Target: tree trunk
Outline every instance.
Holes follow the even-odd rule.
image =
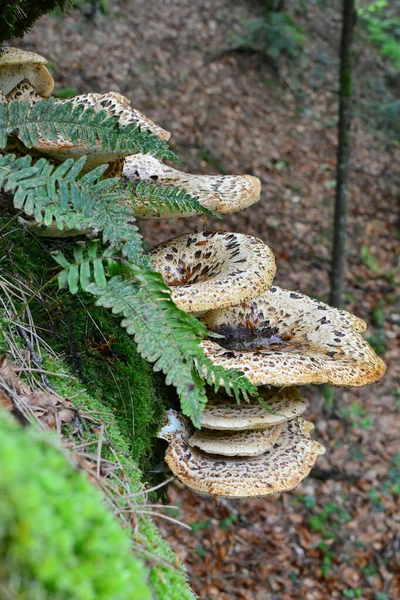
[[[351,51],[355,18],[355,0],[343,0],[343,14],[340,57],[339,121],[338,130],[337,166],[334,229],[331,281],[331,291],[330,302],[332,306],[340,307],[342,303],[342,298],[345,268],[346,248],[347,191],[347,184],[349,168],[350,148],[350,137],[352,93],[352,68]]]

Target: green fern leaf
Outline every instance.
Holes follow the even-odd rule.
[[[121,195],[113,190],[118,188],[118,178],[102,180],[102,175],[108,166],[102,165],[80,177],[85,161],[85,156],[75,162],[71,158],[55,168],[47,159],[41,159],[32,166],[32,159],[28,156],[17,159],[12,155],[0,156],[0,185],[7,192],[14,193],[14,205],[16,209],[23,210],[28,216],[33,216],[38,224],[50,225],[54,219],[59,229],[63,229],[64,223],[70,229],[80,230],[83,225],[102,232],[103,242],[119,250],[128,261],[142,263],[143,245],[142,238],[137,229],[132,211],[128,204],[121,203]]]
[[[150,271],[136,271],[136,283],[117,277],[110,279],[104,288],[92,283],[86,290],[98,297],[95,304],[112,309],[113,314],[124,317],[121,324],[135,339],[139,351],[143,357],[154,364],[154,370],[163,372],[166,376],[166,383],[174,385],[180,397],[183,413],[191,418],[194,424],[199,426],[201,412],[207,400],[205,392],[205,383],[193,369],[193,359],[202,355],[199,336],[205,333],[205,328],[200,322],[179,310],[171,300],[169,288],[165,285],[160,275]]]
[[[140,181],[136,186],[130,185],[131,192],[130,199],[135,208],[140,208],[141,204],[147,205],[158,215],[162,214],[163,207],[165,206],[172,212],[180,213],[189,212],[197,212],[218,218],[222,218],[221,216],[214,213],[200,204],[198,197],[192,196],[182,189],[172,186],[158,186],[154,184],[150,184],[144,181]]]
[[[86,145],[89,153],[92,148],[97,147],[126,155],[140,152],[144,154],[148,153],[158,158],[166,158],[173,161],[180,162],[178,158],[169,148],[167,143],[149,131],[140,129],[137,125],[133,124],[122,126],[118,123],[118,116],[108,115],[106,111],[95,112],[93,108],[82,105],[75,105],[71,102],[57,103],[56,99],[52,98],[48,100],[44,99],[32,104],[27,100],[15,101],[0,104],[0,147],[4,149],[7,143],[7,137],[17,131],[19,138],[27,148],[36,147],[40,137],[56,142],[59,136],[76,145]]]

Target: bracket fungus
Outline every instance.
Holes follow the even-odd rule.
[[[254,296],[269,288],[276,271],[274,256],[270,248],[257,238],[242,234],[210,231],[205,231],[173,238],[153,248],[151,256],[154,269],[161,273],[167,285],[172,286],[172,298],[178,307],[188,312],[199,313],[217,307],[225,307]]]
[[[158,436],[168,442],[165,459],[172,472],[187,486],[195,492],[233,498],[259,497],[272,495],[293,489],[308,475],[318,456],[325,452],[324,447],[310,437],[310,433],[313,428],[313,424],[299,417],[287,422],[281,434],[272,447],[257,456],[244,457],[240,456],[232,457],[208,454],[190,445],[191,430],[183,416],[170,409],[167,414],[167,421]]]
[[[361,328],[359,321],[352,320],[349,314],[330,307],[301,294],[272,286],[268,291],[250,301],[226,308],[209,311],[202,319],[210,330],[225,337],[217,342],[205,339],[202,343],[205,353],[214,364],[228,368],[236,368],[244,372],[248,379],[254,384],[279,386],[329,383],[334,386],[360,387],[377,381],[385,374],[386,366],[357,330]]]
[[[49,62],[43,57],[35,53],[12,47],[5,47],[0,50],[0,89],[5,96],[14,89],[18,84],[24,80],[28,80],[30,82],[37,94],[43,97],[48,97],[51,93],[54,86],[54,82],[53,78],[45,65]]]
[[[150,155],[136,154],[126,158],[122,174],[123,180],[135,183],[142,180],[161,186],[174,186],[196,197],[201,205],[211,211],[222,215],[240,211],[260,200],[260,180],[256,177],[249,175],[195,175],[182,172],[163,163]],[[156,214],[150,207],[143,203],[135,208],[138,219],[169,219],[178,217],[176,212],[165,206],[160,214]],[[179,213],[179,217],[188,217],[199,213],[195,211]]]

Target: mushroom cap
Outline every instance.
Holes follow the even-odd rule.
[[[283,423],[305,413],[306,405],[297,387],[286,387],[284,388],[260,388],[258,392],[264,402],[271,410],[267,410],[256,398],[249,398],[248,402],[237,403],[234,399],[221,392],[214,392],[211,388],[207,393],[208,400],[201,414],[200,424],[202,428],[223,431],[237,431],[261,429]]]
[[[301,294],[272,286],[268,291],[248,302],[231,307],[208,312],[202,319],[209,329],[226,337],[218,343],[208,340],[202,342],[205,353],[215,365],[242,370],[250,381],[257,385],[270,385],[279,386],[329,383],[334,386],[360,387],[377,381],[385,374],[386,366],[354,327],[359,323],[348,318],[348,314],[323,304]]]
[[[175,237],[153,248],[151,255],[154,270],[160,272],[168,286],[172,286],[172,299],[179,308],[191,313],[197,313],[219,307],[226,307],[261,293],[271,285],[276,270],[274,256],[270,248],[257,238],[242,234],[211,231],[206,231]]]
[[[262,429],[239,431],[216,431],[204,429],[205,430],[197,431],[189,438],[188,442],[191,447],[196,447],[205,452],[211,454],[217,454],[223,456],[256,456],[270,450],[283,431],[286,424],[283,423]]]
[[[40,96],[49,96],[53,90],[54,84],[53,78],[45,65],[49,62],[43,57],[35,53],[11,47],[7,47],[0,50],[0,88],[6,96],[18,83],[25,79],[29,81]]]
[[[136,154],[126,158],[122,175],[123,179],[136,183],[141,180],[161,186],[175,186],[198,198],[199,203],[210,211],[221,214],[228,214],[242,210],[250,206],[259,200],[261,187],[260,180],[256,177],[248,175],[220,175],[216,176],[202,175],[194,175],[182,172],[164,164],[150,155]],[[135,208],[137,219],[167,219],[192,216],[199,213],[195,211],[184,211],[178,214],[165,206],[161,214],[156,214],[152,208],[143,203]]]
[[[167,464],[180,481],[194,491],[201,493],[236,498],[268,496],[293,489],[308,475],[318,456],[326,451],[324,447],[309,436],[314,425],[300,417],[292,420],[287,423],[281,435],[272,448],[259,456],[238,458],[207,455],[199,449],[188,446],[188,428],[182,416],[174,411],[168,411],[168,422],[158,435],[169,442],[165,457]]]

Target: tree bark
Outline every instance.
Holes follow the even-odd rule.
[[[339,119],[338,128],[338,136],[336,188],[333,245],[331,280],[330,304],[339,308],[342,304],[342,299],[345,271],[346,247],[346,227],[348,204],[348,195],[347,184],[348,180],[351,138],[350,131],[352,116],[352,58],[351,54],[355,16],[355,0],[343,0],[343,10],[340,57]]]

